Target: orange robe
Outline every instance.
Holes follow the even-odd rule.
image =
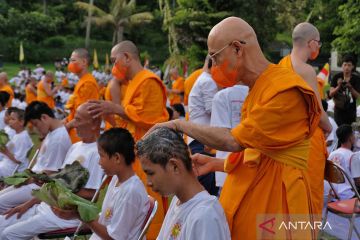
[[[14,93],[12,87],[8,84],[5,85],[1,87],[0,86],[0,91],[4,91],[8,93],[10,96],[9,100],[7,104],[7,107],[11,107],[12,105],[12,101],[14,97]]]
[[[28,105],[32,102],[37,100],[37,96],[30,88],[30,84],[28,84],[25,89],[26,100],[25,98],[25,100]]]
[[[166,109],[166,89],[161,80],[152,72],[145,69],[136,74],[136,75],[129,83],[122,103],[125,112],[130,121],[124,121],[122,127],[128,129],[137,142],[151,127],[157,123],[168,121],[168,113]],[[139,160],[137,158],[133,166],[136,173],[142,180],[149,194],[155,198],[159,203],[159,208],[147,234],[147,239],[156,239],[161,227],[165,215],[165,211],[167,207],[167,198],[162,198],[159,194],[152,191],[151,187],[148,187],[146,183],[146,176],[141,167]]]
[[[311,137],[310,150],[308,162],[308,173],[310,181],[311,192],[312,196],[312,209],[314,214],[321,215],[323,206],[324,177],[324,173],[325,165],[327,157],[327,153],[326,140],[323,132],[320,127],[317,127],[315,132],[313,136]],[[290,54],[282,59],[278,64],[282,66],[290,69],[296,72],[292,64]]]
[[[197,69],[185,80],[184,85],[184,105],[186,106],[188,105],[188,101],[189,95],[191,91],[192,87],[193,87],[198,77],[200,76],[203,71],[202,69]]]
[[[40,81],[37,86],[37,100],[45,103],[52,109],[56,108],[55,107],[55,102],[53,96],[49,96],[46,92],[43,85],[43,81]]]
[[[74,119],[75,113],[77,108],[82,104],[88,101],[89,100],[98,100],[99,98],[99,90],[98,85],[95,79],[90,73],[87,73],[81,77],[76,85],[73,93],[66,105],[66,106],[70,111],[70,113],[67,119],[68,122]],[[69,134],[73,144],[81,140],[80,139],[77,135],[75,130],[74,128],[69,131]]]
[[[324,82],[326,81],[318,77],[317,78],[317,84],[319,92],[321,99],[325,99],[324,88],[326,82]]]
[[[113,125],[109,122],[107,120],[105,123],[105,130],[107,130],[113,127],[117,127],[122,126],[125,124],[123,119],[118,115],[113,115],[115,123],[115,126],[111,126]],[[105,90],[104,96],[104,100],[108,101],[112,101],[111,88],[111,84],[114,84],[111,82],[109,82]],[[120,91],[120,102],[117,104],[121,105],[122,101],[124,98],[127,87],[127,85],[123,84],[120,87],[119,85]]]
[[[184,79],[182,77],[178,77],[172,84],[172,90],[180,90],[178,91],[184,92]],[[181,94],[179,94],[171,93],[169,97],[170,102],[170,106],[171,105],[182,103],[182,98]]]
[[[271,221],[273,215],[267,216],[263,214],[278,214],[275,219],[277,224],[286,218],[285,214],[306,214],[304,218],[308,219],[311,211],[310,194],[306,172],[309,147],[309,137],[313,134],[320,119],[320,108],[313,91],[303,80],[290,70],[271,64],[257,79],[243,105],[241,123],[230,131],[238,143],[247,149],[238,153],[231,153],[225,162],[224,169],[228,174],[221,193],[220,200],[225,212],[231,232],[232,239],[280,239],[290,238],[285,234],[298,235],[282,230],[277,230],[280,225],[266,225],[267,221]],[[307,239],[311,238],[312,231],[301,231],[301,239]],[[261,223],[275,232],[273,233],[263,230]]]

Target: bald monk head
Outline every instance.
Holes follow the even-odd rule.
[[[249,24],[240,18],[234,17],[230,17],[223,20],[212,28],[208,37],[208,52],[212,61],[212,67],[211,71],[214,79],[220,86],[227,87],[233,86],[239,82],[242,82],[251,88],[256,80],[267,67],[269,63],[264,56],[259,45],[255,32]]]
[[[49,71],[47,71],[45,75],[45,81],[48,83],[50,83],[54,81],[54,76],[53,72]]]
[[[173,67],[175,68],[171,68],[169,72],[171,80],[175,81],[179,76],[179,75],[177,67]]]
[[[8,77],[6,72],[1,72],[0,75],[0,87],[6,85],[8,82]]]
[[[139,51],[135,44],[132,42],[127,40],[119,43],[112,48],[111,53],[111,60],[114,65],[112,70],[112,74],[119,83],[125,83],[133,78],[139,71],[143,70],[140,60]]]
[[[70,60],[68,67],[68,70],[76,75],[81,78],[83,75],[87,73],[89,64],[90,64],[90,55],[88,51],[86,49],[82,48],[78,48],[73,51],[71,55]]]
[[[86,102],[78,107],[76,111],[74,120],[75,120],[74,128],[76,129],[77,134],[82,141],[85,142],[94,142],[100,133],[100,129],[101,119],[99,118],[95,118],[95,119],[90,115],[88,111],[88,107],[90,106],[90,103]]]
[[[320,35],[318,29],[313,25],[307,22],[305,22],[298,24],[294,29],[292,34],[293,48],[295,50],[302,55],[303,55],[304,59],[305,60],[309,60],[307,59],[313,60],[318,56],[321,45],[320,39]]]

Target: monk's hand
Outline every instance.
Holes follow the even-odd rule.
[[[206,155],[200,154],[199,155],[198,153],[191,156],[193,164],[193,169],[197,176],[201,176],[209,173],[214,171],[214,167],[213,166],[214,162],[218,160],[217,158],[211,157]]]
[[[99,100],[90,100],[89,102],[90,104],[88,108],[88,111],[91,116],[93,116],[94,119],[101,117],[104,115],[111,114],[113,114],[117,111],[114,109],[116,106],[117,105],[109,101]]]
[[[55,207],[51,207],[52,210],[55,215],[62,219],[69,220],[75,219],[79,219],[80,217],[77,211],[75,210],[65,210]]]
[[[165,127],[168,128],[172,129],[176,131],[178,131],[180,130],[178,126],[180,120],[178,119],[176,120],[169,121],[167,122],[159,123],[155,124],[152,128],[150,128],[147,132],[142,138],[146,138],[151,132],[159,128]]]

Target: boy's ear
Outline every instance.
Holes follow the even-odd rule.
[[[175,158],[171,158],[171,160],[170,158],[167,165],[168,169],[169,170],[177,174],[180,172],[181,164],[182,164],[181,161]]]
[[[120,164],[125,161],[124,160],[124,159],[122,155],[116,152],[113,156],[112,156],[116,164]]]

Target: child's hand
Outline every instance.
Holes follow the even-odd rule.
[[[2,215],[6,215],[5,219],[7,219],[11,217],[12,216],[17,213],[17,219],[20,219],[22,215],[26,212],[28,212],[26,211],[34,205],[28,204],[28,202],[26,202],[14,208],[8,210]]]
[[[52,210],[54,214],[60,218],[67,220],[78,219],[80,219],[80,217],[77,211],[75,210],[66,210],[60,209],[56,207],[51,207]]]

